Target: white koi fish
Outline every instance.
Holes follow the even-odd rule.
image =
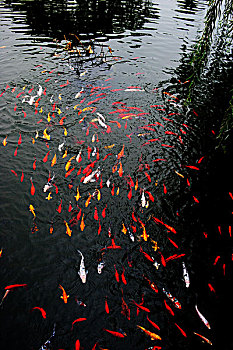
[[[61,152],[65,144],[64,142],[58,146],[58,151]]]
[[[88,273],[89,272],[85,270],[84,259],[84,257],[82,253],[80,252],[82,251],[77,250],[80,255],[81,255],[81,259],[80,268],[78,273],[81,279],[82,283],[86,283],[86,278]]]
[[[97,269],[98,274],[101,274],[103,269],[105,265],[104,261],[100,261],[98,264]]]
[[[84,182],[82,183],[86,184],[90,182],[93,182],[93,178],[95,175],[99,175],[100,173],[100,171],[98,167],[95,171],[94,171],[82,181]]]
[[[146,207],[146,201],[144,188],[142,192],[141,203],[142,207]]]
[[[28,95],[24,96],[24,97],[22,101],[22,103],[26,102],[27,103],[30,105],[34,105],[33,104],[35,101],[35,97],[36,99],[37,95],[35,96],[31,96]]]
[[[170,300],[174,303],[175,307],[181,309],[181,305],[179,301],[174,297],[173,297],[171,293],[167,291],[163,288],[162,290],[169,300]]]
[[[184,262],[182,262],[183,272],[183,276],[185,283],[186,287],[188,288],[190,286],[190,282],[189,275]]]
[[[83,87],[82,88],[75,96],[75,98],[80,98],[83,91],[84,90]]]
[[[209,330],[211,328],[209,323],[206,319],[200,312],[197,307],[197,305],[195,305],[196,310],[199,316],[202,321],[206,326]]]
[[[50,182],[49,180],[45,186],[44,185],[43,191],[45,192],[51,188],[52,186],[52,181],[54,180],[55,176],[54,174],[53,176],[50,180]]]
[[[37,95],[40,97],[42,95],[43,89],[41,85],[39,85],[39,90],[37,91]]]
[[[79,162],[81,156],[82,150],[81,148],[76,158],[76,161]]]

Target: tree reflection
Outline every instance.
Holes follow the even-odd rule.
[[[32,35],[43,35],[55,37],[59,39],[70,33],[92,33],[95,35],[121,33],[126,30],[134,30],[142,28],[149,18],[158,18],[158,9],[151,0],[98,0],[84,0],[80,1],[76,0],[33,0],[29,1],[23,0],[19,1],[5,0],[5,4],[18,11],[23,11],[26,15],[26,23],[30,26]]]

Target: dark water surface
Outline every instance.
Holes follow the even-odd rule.
[[[220,167],[214,168],[210,153],[214,137],[210,120],[206,124],[200,116],[204,114],[205,104],[200,92],[201,112],[184,106],[182,92],[185,81],[177,81],[175,70],[183,65],[203,25],[207,1],[165,1],[5,1],[1,3],[1,41],[0,45],[1,81],[0,101],[1,119],[0,137],[1,167],[1,207],[0,230],[1,297],[4,298],[5,287],[14,284],[28,284],[12,290],[3,300],[1,311],[0,349],[46,349],[42,345],[50,338],[47,349],[79,349],[79,339],[81,349],[102,349],[204,349],[212,346],[192,332],[200,334],[212,341],[214,349],[229,349],[231,338],[222,308],[226,308],[226,290],[231,291],[231,239],[232,191],[228,186],[230,179],[221,176],[227,169],[223,159]],[[94,54],[80,58],[64,49],[70,39],[80,45],[81,51],[91,45],[96,53],[104,52],[106,59],[93,58]],[[88,274],[86,283],[82,283],[78,273],[81,260],[77,249],[83,253]],[[85,183],[85,168],[92,163],[92,171],[99,169],[94,182]],[[190,276],[190,287],[186,287],[183,277],[183,261]],[[195,304],[211,325],[210,331],[198,316]],[[138,325],[160,336],[162,340],[152,340]],[[167,290],[182,304],[180,309],[164,294]],[[101,258],[106,263],[100,275],[96,270]],[[52,185],[45,193],[42,189],[54,174]],[[60,284],[69,296],[67,304],[61,298],[62,292]],[[219,181],[216,202],[214,194],[217,173]],[[46,319],[41,313],[35,306],[46,310]],[[29,209],[30,204],[35,209],[35,216]],[[109,333],[105,329],[116,332],[118,336]],[[72,324],[78,318],[86,319],[79,322]],[[152,325],[149,320],[157,324],[159,329]],[[133,301],[145,308],[139,309]],[[72,34],[77,34],[81,43]],[[78,305],[77,300],[87,305]]]

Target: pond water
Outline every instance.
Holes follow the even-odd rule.
[[[220,335],[224,332],[227,347],[231,339],[224,323],[220,325],[225,292],[229,285],[231,250],[230,244],[231,226],[229,215],[222,209],[222,216],[217,221],[217,204],[212,205],[215,167],[211,164],[211,155],[206,153],[213,143],[212,122],[203,123],[198,110],[185,106],[182,90],[186,83],[177,77],[177,71],[185,64],[202,28],[207,5],[207,1],[160,1],[3,1],[0,6],[1,20],[1,36],[0,51],[1,73],[0,107],[1,111],[1,185],[0,250],[2,303],[0,312],[1,322],[0,340],[1,348],[36,349],[203,349],[209,346],[207,339],[213,343],[213,347],[223,349]],[[223,196],[227,210],[231,205],[231,190],[223,185],[219,201]],[[87,272],[85,284],[80,277],[80,265],[83,257]],[[195,304],[211,325],[210,331],[199,316]],[[189,273],[190,285],[184,279],[184,267]],[[219,236],[227,232],[228,238],[219,241]],[[212,224],[211,210],[216,214],[216,219]],[[96,270],[102,261],[101,274]],[[66,303],[65,293],[69,296]],[[17,284],[23,286],[8,287]]]

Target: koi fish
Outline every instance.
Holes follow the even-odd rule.
[[[62,207],[62,199],[61,199],[58,209],[55,209],[59,212],[57,213],[61,213]]]
[[[51,162],[51,167],[52,167],[57,163],[57,159],[56,152]]]
[[[77,188],[77,192],[76,196],[73,197],[77,200],[75,201],[77,201],[81,198],[78,187]]]
[[[160,327],[155,323],[149,319],[148,315],[147,314],[147,319],[150,324],[157,329],[160,330]]]
[[[61,297],[62,300],[63,298],[64,303],[67,303],[69,295],[67,295],[64,288],[60,285],[59,284],[59,288],[62,290],[63,294]]]
[[[158,335],[149,331],[150,330],[146,330],[144,327],[137,325],[138,329],[139,328],[148,335],[151,339],[152,340],[157,340],[155,339],[160,340],[163,339]]]
[[[10,289],[7,289],[1,301],[0,306],[2,306],[3,302],[9,293],[10,291]]]
[[[117,158],[118,160],[124,156],[124,148],[125,146],[124,143],[122,149],[117,156]]]
[[[33,307],[32,310],[34,310],[38,309],[41,313],[43,318],[46,319],[46,313],[44,309],[39,307]]]
[[[51,200],[52,199],[51,192],[50,192],[46,198],[47,200]]]
[[[172,227],[166,224],[162,221],[157,218],[155,218],[154,216],[152,217],[155,222],[158,223],[162,224],[163,225],[170,231],[176,234],[177,233],[175,229]]]
[[[50,135],[47,134],[47,127],[43,132],[43,138],[48,139],[46,140],[50,140]]]
[[[211,328],[209,323],[206,319],[200,312],[197,307],[197,305],[195,305],[195,308],[199,316],[202,321],[206,326],[209,330]]]
[[[165,299],[164,302],[166,308],[170,313],[173,317],[175,315],[173,311],[169,305],[167,303]]]
[[[124,338],[126,336],[128,335],[124,332],[123,333],[119,332],[112,331],[107,329],[103,328],[103,330],[117,337]]]
[[[149,309],[139,304],[137,304],[133,299],[132,302],[133,303],[138,307],[136,308],[139,308],[144,311],[149,313],[151,311]]]
[[[177,325],[179,324],[174,323],[178,329],[179,329],[183,336],[187,337],[187,335],[184,331],[180,326]]]
[[[105,309],[106,313],[110,314],[109,313],[109,308],[107,300],[107,297],[105,297]]]
[[[145,196],[145,192],[144,188],[142,192],[141,203],[142,207],[147,207],[147,203],[148,203],[146,200]]]
[[[32,178],[30,178],[31,184],[31,195],[34,195],[35,193],[35,189],[34,185],[32,181]]]
[[[5,147],[7,144],[7,135],[2,142],[3,146]]]
[[[81,231],[83,231],[85,227],[84,220],[84,213],[83,213],[81,221],[80,226]]]
[[[82,251],[77,250],[80,255],[81,255],[81,259],[80,268],[78,273],[81,279],[82,283],[86,283],[86,278],[88,273],[89,272],[85,270],[84,259],[84,257],[82,253],[80,252]]]
[[[174,297],[172,296],[170,292],[167,291],[163,288],[162,290],[169,300],[170,300],[174,303],[175,307],[181,309],[181,305],[179,301]]]
[[[101,274],[103,269],[105,265],[104,261],[100,261],[98,264],[97,269],[98,274]]]
[[[35,211],[33,205],[30,204],[29,207],[30,212],[31,211],[34,216],[35,219],[36,216]]]
[[[52,187],[52,181],[54,180],[55,176],[54,174],[53,176],[47,183],[44,187],[43,190],[45,192]]]
[[[72,232],[71,230],[68,225],[68,224],[64,219],[64,222],[66,226],[66,235],[67,233],[70,237]]]
[[[86,318],[80,318],[76,319],[76,320],[72,322],[72,326],[71,330],[73,330],[73,327],[75,323],[80,322],[87,320]]]
[[[43,159],[44,164],[46,161],[47,163],[48,157],[48,156],[50,153],[50,152],[49,150]]]
[[[115,277],[117,282],[119,282],[120,281],[119,276],[119,274],[116,268],[116,266],[114,263],[115,273]]]
[[[192,332],[195,334],[200,337],[210,345],[213,345],[211,341],[205,337],[195,332]]]
[[[12,290],[16,288],[22,287],[26,287],[28,285],[26,284],[15,284],[13,285],[9,285],[4,288],[6,290]]]
[[[88,176],[84,178],[83,183],[86,184],[90,182],[94,182],[93,181],[94,176],[100,175],[100,172],[99,167]]]
[[[189,275],[184,262],[182,262],[183,272],[183,276],[185,283],[186,287],[188,288],[190,286],[190,282]]]

